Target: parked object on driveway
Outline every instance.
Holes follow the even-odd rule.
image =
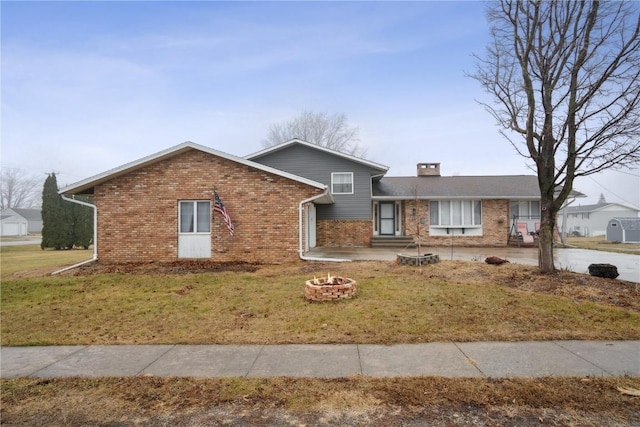
[[[592,264],[588,266],[589,274],[593,276],[613,279],[618,278],[619,274],[616,266],[611,264]]]

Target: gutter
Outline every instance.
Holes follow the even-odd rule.
[[[303,215],[304,205],[327,195],[328,190],[325,186],[325,193],[302,200],[299,203],[299,250],[298,250],[300,259],[307,261],[314,261],[337,262],[350,262],[353,261],[349,259],[331,258],[309,257],[304,255],[303,242]]]
[[[94,213],[93,236],[93,243],[94,249],[92,258],[62,269],[56,271],[50,274],[55,275],[67,271],[98,260],[97,243],[97,206],[89,203],[71,198],[61,195],[63,200],[78,204],[92,208]]]

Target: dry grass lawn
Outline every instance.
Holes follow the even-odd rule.
[[[409,343],[443,341],[541,340],[558,339],[640,339],[640,292],[635,284],[566,272],[551,276],[540,275],[535,268],[511,264],[494,266],[479,262],[444,261],[418,269],[386,262],[320,263],[295,263],[277,266],[225,265],[198,263],[115,265],[94,265],[55,277],[3,277],[1,325],[2,345],[103,344],[276,344],[299,343]],[[351,277],[358,281],[359,293],[355,299],[323,304],[306,302],[303,297],[304,280],[329,273]]]

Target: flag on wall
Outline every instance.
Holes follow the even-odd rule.
[[[229,231],[230,235],[234,236],[234,226],[228,213],[216,190],[213,191],[214,197],[214,211],[219,212],[222,216],[227,227]]]

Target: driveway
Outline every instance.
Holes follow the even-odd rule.
[[[588,265],[595,263],[608,263],[617,266],[619,275],[617,279],[640,283],[640,255],[621,254],[610,252],[568,248],[554,248],[555,267],[559,269],[566,269],[578,273],[588,274]],[[501,247],[497,248],[489,247],[430,247],[422,249],[423,253],[439,254],[441,260],[457,260],[482,261],[489,256],[495,256],[508,259],[511,263],[538,266],[538,248]],[[317,247],[306,253],[310,257],[354,260],[394,260],[398,253],[411,255],[416,254],[415,249],[381,248],[355,247]]]

